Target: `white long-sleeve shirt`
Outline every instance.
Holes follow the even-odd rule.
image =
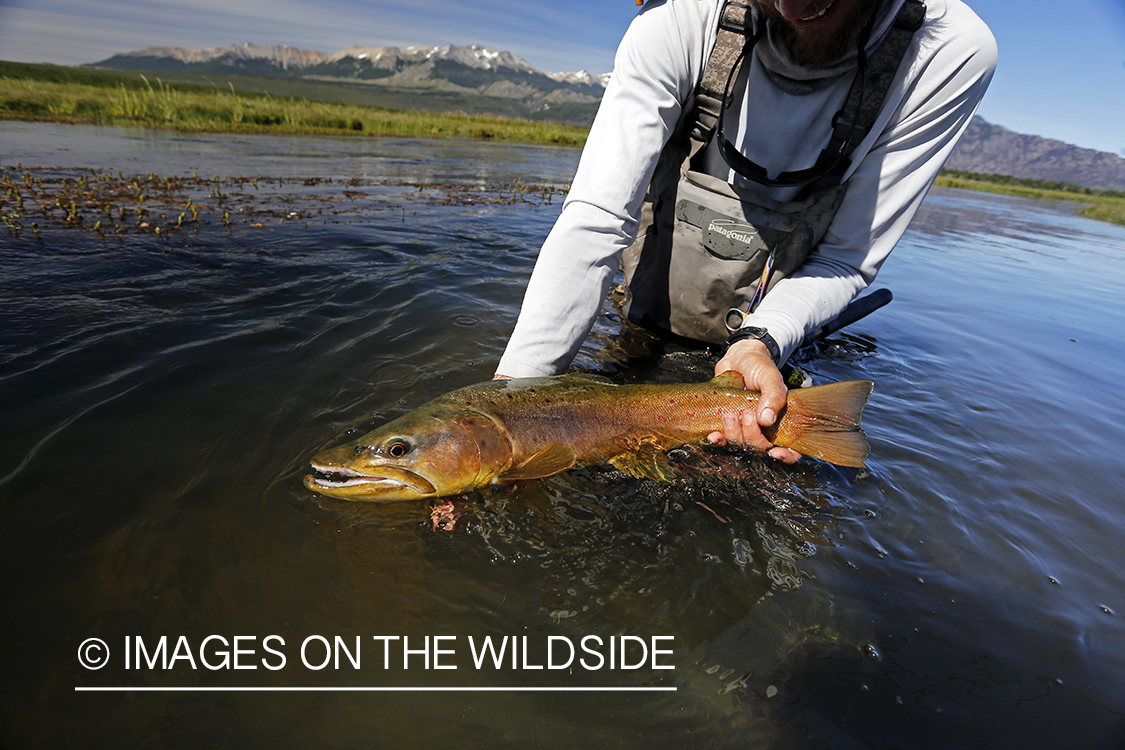
[[[496,372],[513,377],[559,374],[567,368],[593,323],[617,268],[621,252],[634,241],[643,200],[661,151],[689,105],[715,40],[723,0],[669,0],[647,5],[631,24],[618,50],[613,71],[561,214],[543,245],[526,291],[521,314]],[[778,343],[785,360],[807,335],[840,313],[872,280],[905,229],[983,97],[996,63],[996,44],[986,25],[960,0],[927,0],[926,20],[914,36],[873,128],[853,153],[845,198],[825,236],[800,269],[778,283],[744,324],[766,328]],[[811,94],[789,95],[772,84],[755,56],[747,78],[735,143],[747,157],[768,168],[770,174],[811,166],[830,138],[832,116],[840,109],[854,76],[847,73]],[[739,182],[776,200],[792,200],[797,188],[773,189]]]

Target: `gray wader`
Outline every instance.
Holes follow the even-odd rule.
[[[889,34],[861,65],[842,109],[835,116],[831,141],[813,168],[788,174],[797,179],[809,174],[811,179],[786,184],[805,185],[801,200],[781,204],[700,171],[696,164],[714,134],[728,100],[731,80],[739,76],[736,67],[756,42],[747,6],[728,0],[723,9],[717,39],[690,110],[661,154],[643,210],[636,241],[621,255],[627,290],[626,314],[633,323],[708,344],[722,344],[736,325],[728,327],[727,316],[732,309],[747,311],[761,281],[765,282],[763,294],[803,264],[810,251],[822,240],[848,189],[841,179],[851,163],[850,154],[871,128],[912,37],[926,15],[921,0],[906,0]],[[763,269],[772,252],[772,265],[767,279],[762,279]],[[745,173],[745,177],[762,183],[761,178]]]

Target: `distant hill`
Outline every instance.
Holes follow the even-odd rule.
[[[232,72],[254,75],[275,75],[299,71],[311,65],[322,63],[328,56],[321,52],[299,49],[282,45],[259,45],[240,43],[228,47],[193,50],[174,47],[150,47],[142,50],[117,54],[106,60],[90,66],[127,70],[163,71]]]
[[[477,46],[348,47],[331,55],[284,46],[242,43],[223,48],[196,50],[155,47],[119,54],[90,66],[173,75],[180,80],[211,81],[200,76],[238,76],[235,88],[270,89],[265,83],[254,84],[249,77],[287,80],[294,95],[321,93],[329,100],[394,108],[451,111],[543,120],[586,126],[592,122],[610,74],[544,73],[513,54]],[[973,173],[1009,175],[1021,178],[1065,182],[1100,189],[1125,190],[1125,158],[1032,135],[1022,135],[974,117],[946,167]],[[328,84],[317,89],[312,84]]]
[[[350,47],[331,55],[276,45],[237,44],[230,47],[199,50],[154,47],[116,55],[90,67],[165,73],[210,75],[221,74],[263,76],[385,88],[389,92],[411,92],[415,98],[432,95],[444,102],[476,97],[484,100],[466,102],[465,111],[495,110],[496,115],[526,117],[582,125],[591,124],[609,76],[592,76],[586,72],[548,74],[534,68],[531,64],[508,52],[490,50],[479,45],[426,47]],[[372,97],[359,96],[366,102]]]
[[[1093,188],[1116,190],[1125,190],[1125,159],[1110,153],[1077,147],[1057,140],[1016,133],[998,125],[991,124],[979,117],[974,117],[947,163],[946,168],[985,174],[998,174],[1030,179],[1066,182]]]

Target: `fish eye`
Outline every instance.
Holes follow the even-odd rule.
[[[387,455],[394,458],[400,458],[404,456],[411,450],[411,446],[409,442],[402,438],[393,438],[384,445],[383,452]]]

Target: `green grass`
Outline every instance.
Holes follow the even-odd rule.
[[[1125,202],[1121,202],[1115,205],[1097,204],[1085,207],[1079,210],[1079,214],[1085,217],[1109,222],[1121,225],[1125,225]]]
[[[1015,178],[1010,176],[972,173],[944,169],[934,185],[1042,200],[1059,200],[1074,201],[1089,204],[1078,209],[1079,216],[1125,225],[1125,191],[1101,190],[1060,182]]]
[[[587,129],[555,123],[477,115],[449,114],[389,109],[237,91],[232,86],[227,89],[162,81],[144,77],[132,78],[98,71],[5,63],[0,64],[0,119],[101,125],[138,126],[190,132],[218,132],[417,137],[489,140],[571,146],[584,145]]]
[[[588,128],[527,119],[387,108],[309,98],[316,95],[336,99],[369,95],[373,88],[322,84],[293,80],[234,77],[223,87],[166,81],[139,73],[5,62],[0,61],[0,119],[145,127],[192,132],[221,132],[412,137],[495,140],[517,143],[584,146]],[[1125,225],[1125,191],[1097,190],[1064,183],[944,170],[935,185],[1046,200],[1070,200],[1088,204],[1078,209],[1079,215]],[[391,92],[396,102],[429,106],[443,99],[400,92]],[[267,79],[271,88],[299,95],[282,95],[242,90],[234,85],[234,79],[241,86],[261,86]]]

